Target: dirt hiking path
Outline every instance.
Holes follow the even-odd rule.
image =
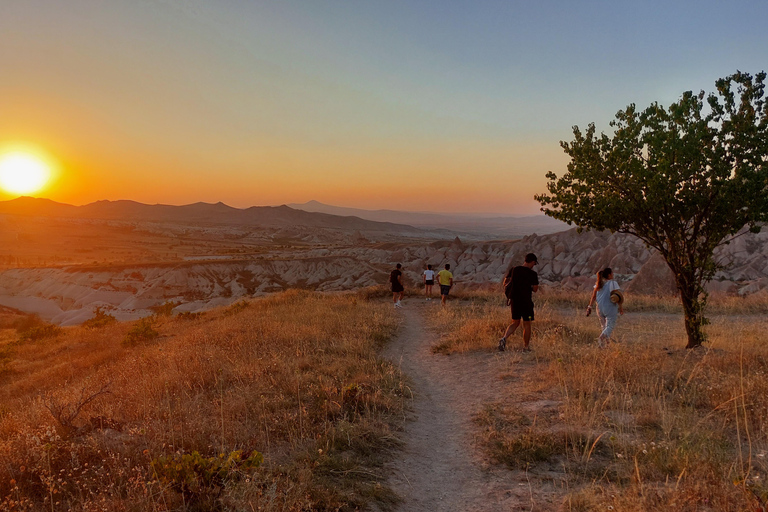
[[[514,386],[524,372],[535,371],[535,361],[527,354],[516,353],[514,348],[504,353],[492,352],[446,355],[432,353],[431,348],[437,340],[437,334],[428,328],[424,316],[439,309],[439,302],[419,303],[410,302],[402,307],[403,323],[399,336],[387,349],[385,356],[395,363],[411,381],[414,395],[410,420],[405,425],[403,454],[389,466],[390,474],[389,485],[404,500],[396,510],[406,512],[444,512],[542,510],[557,510],[559,502],[553,480],[545,485],[540,478],[532,478],[523,471],[514,471],[486,460],[474,437],[481,431],[472,418],[488,403],[505,401],[530,412],[532,403],[515,403]],[[532,407],[548,407],[545,402]]]

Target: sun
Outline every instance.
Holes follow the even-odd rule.
[[[51,166],[41,158],[33,154],[24,152],[11,152],[0,156],[0,187],[11,194],[29,194],[34,193],[42,189],[51,177]]]

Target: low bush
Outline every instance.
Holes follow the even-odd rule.
[[[181,304],[180,302],[167,301],[160,305],[154,306],[150,308],[156,316],[162,316],[167,317],[172,316],[173,310],[175,307]]]
[[[249,303],[245,300],[241,300],[234,303],[224,310],[224,315],[227,316],[235,315],[245,310],[249,307]]]
[[[94,316],[88,320],[83,323],[83,327],[91,329],[96,329],[101,328],[114,323],[117,321],[115,317],[107,312],[103,309],[101,307],[97,307],[94,311]]]
[[[56,325],[46,324],[32,327],[19,333],[19,342],[28,342],[41,340],[50,338],[54,338],[58,336],[62,333],[62,329]]]
[[[123,340],[124,345],[132,345],[144,341],[153,340],[159,336],[159,332],[154,329],[155,321],[152,317],[147,317],[139,320],[126,334]]]
[[[190,312],[186,311],[184,312],[180,312],[175,316],[180,320],[196,320],[202,318],[205,314],[202,312]]]
[[[152,460],[151,466],[153,477],[163,484],[167,485],[184,496],[185,500],[201,504],[208,500],[208,506],[215,507],[215,501],[223,489],[229,484],[239,480],[250,473],[263,462],[263,455],[255,450],[249,454],[239,450],[226,454],[221,454],[217,456],[206,457],[195,451],[188,453],[176,453],[170,456],[161,456]]]

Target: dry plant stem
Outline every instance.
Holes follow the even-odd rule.
[[[588,463],[591,458],[592,454],[602,437],[609,433],[609,431],[605,431],[602,433],[597,437],[589,448],[589,450],[585,457],[583,459],[583,463]]]
[[[271,450],[269,438],[269,428],[267,422],[267,416],[265,411],[264,402],[264,397],[262,394],[260,397],[260,402],[262,413],[262,417],[265,429],[265,434],[267,450],[266,454],[269,467],[271,471],[271,460],[272,462],[271,454]]]
[[[748,458],[746,468],[746,472],[742,467],[743,480],[743,484],[745,488],[752,468],[752,441],[749,429],[749,420],[747,416],[747,408],[745,399],[746,395],[744,387],[744,349],[743,340],[740,341],[739,366],[739,381],[741,402],[744,419],[744,429],[748,444]],[[741,447],[740,445],[739,450],[741,455]]]
[[[67,435],[75,433],[77,429],[73,424],[74,420],[78,417],[83,408],[101,395],[109,394],[110,381],[101,386],[98,390],[86,396],[86,389],[84,386],[80,392],[80,397],[76,400],[74,404],[65,404],[57,403],[54,399],[50,397],[45,405],[51,415],[64,430]]]
[[[48,486],[49,496],[51,511],[53,512],[54,510],[54,501],[53,490],[54,490],[53,486],[51,482],[49,482]],[[52,473],[51,468],[50,453],[48,450],[47,454],[47,458],[46,456],[48,466],[49,474],[51,474]],[[50,479],[53,476],[49,476]]]
[[[298,413],[299,423],[300,438],[304,439],[304,434],[302,412],[301,394],[300,383],[300,376],[297,372],[296,376],[297,390]]]
[[[224,403],[223,384],[221,374],[219,371],[218,385],[219,383],[219,399],[220,411],[221,431],[220,435],[221,443],[221,454],[225,453],[225,434],[224,411]]]

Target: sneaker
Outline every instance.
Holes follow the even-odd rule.
[[[521,350],[524,352],[532,352],[532,351],[529,347],[525,347]]]
[[[501,352],[505,351],[506,347],[506,339],[502,337],[503,338],[500,338],[498,345],[498,350]]]

